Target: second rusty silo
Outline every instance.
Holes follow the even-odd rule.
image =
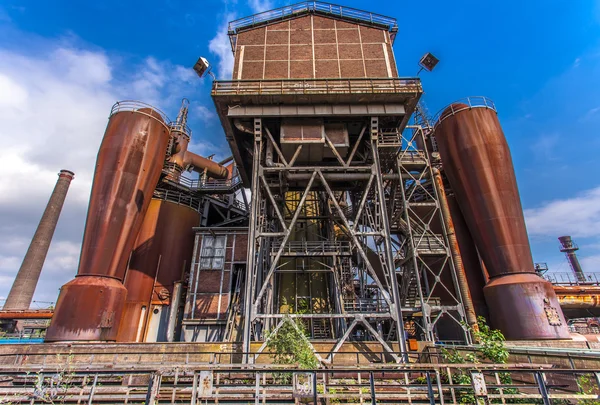
[[[566,323],[555,294],[550,283],[535,274],[522,208],[509,149],[492,103],[486,99],[469,99],[467,103],[455,103],[444,110],[436,126],[435,134],[445,171],[478,250],[489,273],[490,279],[484,289],[485,298],[488,305],[493,326],[499,328],[509,340],[540,339],[569,339],[569,334]]]
[[[46,341],[115,341],[125,299],[126,291],[122,283],[130,253],[160,176],[169,139],[169,128],[163,115],[158,110],[138,102],[125,102],[114,105],[98,154],[83,240],[78,272],[76,278],[62,287],[51,323],[46,333]]]
[[[200,201],[188,194],[176,191],[158,189],[151,202],[134,246],[128,270],[125,279],[125,286],[127,290],[127,297],[117,340],[125,342],[161,341],[172,340],[175,326],[174,322],[177,318],[181,292],[176,286],[181,284],[191,262],[194,238],[193,227],[198,226],[200,221],[198,210]]]

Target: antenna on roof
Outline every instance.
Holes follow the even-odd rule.
[[[212,67],[206,58],[202,57],[200,57],[195,64],[193,68],[197,75],[201,78],[208,74],[214,79],[212,80],[216,80],[216,76],[212,72]]]

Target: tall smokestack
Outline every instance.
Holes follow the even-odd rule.
[[[585,282],[586,280],[585,276],[582,269],[575,252],[579,249],[577,245],[573,242],[571,236],[562,236],[558,238],[562,246],[560,251],[565,253],[568,260],[573,271],[579,282]]]
[[[39,224],[28,249],[8,296],[3,308],[5,310],[24,310],[29,309],[33,296],[60,214],[71,182],[74,177],[74,173],[67,170],[61,170],[58,175],[59,177]]]

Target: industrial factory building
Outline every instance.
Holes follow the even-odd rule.
[[[395,18],[319,2],[306,2],[232,21],[228,28],[234,60],[232,80],[214,80],[211,93],[232,157],[218,162],[187,150],[194,133],[188,126],[188,104],[185,99],[173,121],[156,107],[130,100],[115,103],[98,154],[77,276],[62,287],[41,347],[58,348],[66,342],[83,354],[86,347],[112,347],[115,353],[132,343],[173,342],[159,349],[168,357],[202,348],[203,353],[236,352],[231,363],[256,363],[259,355],[268,351],[267,342],[290,319],[299,319],[321,364],[334,364],[337,354],[360,351],[362,364],[368,353],[381,353],[387,361],[400,364],[409,361],[409,353],[443,341],[468,346],[476,344],[472,331],[481,315],[509,341],[535,341],[540,345],[571,341],[568,319],[597,316],[598,281],[588,280],[575,255],[576,247],[568,236],[560,239],[574,269],[573,283],[550,283],[534,266],[510,152],[491,99],[471,96],[449,105],[436,116],[429,116],[420,101],[423,91],[419,77],[400,77],[392,50],[398,29]],[[62,170],[57,187],[2,312],[14,327],[20,313],[35,317],[29,306],[72,173]],[[209,63],[202,57],[194,68],[201,77],[211,72]],[[423,68],[431,71],[438,60],[429,53],[420,61]],[[134,348],[143,354],[159,346],[139,346]]]

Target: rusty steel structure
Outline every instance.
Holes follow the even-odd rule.
[[[5,311],[26,310],[30,307],[33,297],[51,242],[60,215],[70,184],[74,177],[74,173],[68,170],[61,170],[58,175],[59,177],[28,249],[2,309]]]
[[[267,340],[266,330],[277,332],[287,317],[302,319],[312,340],[335,340],[335,347],[323,362],[330,362],[346,341],[369,340],[378,341],[396,362],[405,359],[390,347],[393,341],[406,353],[406,337],[429,341],[443,338],[470,342],[461,290],[441,206],[430,151],[425,148],[431,128],[408,124],[423,90],[419,78],[398,78],[392,46],[397,28],[396,19],[358,10],[319,2],[306,2],[270,11],[230,23],[229,32],[235,57],[232,81],[214,81],[212,95],[243,182],[251,191],[248,255],[240,311],[244,352],[249,352],[251,342]],[[468,320],[473,323],[472,309]]]
[[[190,152],[192,133],[188,125],[188,101],[184,99],[174,122],[153,106],[128,100],[114,104],[97,159],[78,272],[75,279],[63,286],[45,339],[50,342],[80,341],[241,343],[240,359],[251,364],[267,349],[269,339],[290,319],[301,320],[312,345],[329,344],[328,353],[314,352],[321,362],[332,364],[347,342],[379,345],[388,361],[408,361],[408,340],[474,343],[471,331],[477,329],[477,315],[486,317],[511,340],[569,339],[569,331],[561,306],[571,315],[598,311],[597,285],[576,272],[575,284],[553,285],[535,272],[510,153],[492,101],[480,96],[452,104],[432,120],[420,100],[423,91],[419,77],[399,77],[393,47],[398,27],[394,18],[312,0],[231,21],[228,29],[234,57],[232,80],[214,80],[211,94],[233,156],[220,162]],[[565,253],[574,255],[573,246],[565,244]]]
[[[177,313],[181,299],[181,290],[176,291],[175,285],[182,281],[189,267],[192,254],[194,237],[192,228],[200,224],[200,214],[196,209],[169,201],[153,198],[151,202],[134,246],[124,283],[127,293],[126,301],[117,341],[130,342],[153,341],[165,341],[167,333],[165,318],[169,316],[167,309]],[[149,325],[151,320],[155,320],[156,325]]]
[[[139,102],[126,101],[114,104],[98,155],[77,277],[62,287],[51,323],[46,334],[46,341],[137,341],[139,333],[148,334],[149,323],[155,322],[150,314],[156,311],[161,312],[163,306],[157,306],[157,300],[177,316],[180,299],[174,295],[184,275],[183,269],[189,264],[193,234],[191,229],[200,222],[200,211],[210,212],[211,200],[218,199],[219,194],[236,192],[231,179],[225,180],[230,172],[223,166],[187,151],[191,132],[187,126],[187,105],[184,101],[176,121],[171,122],[160,110]],[[185,169],[202,173],[200,180],[191,180],[181,174]],[[213,195],[205,200],[202,195],[208,191]]]
[[[474,241],[486,267],[490,278],[484,289],[485,298],[490,311],[490,317],[494,325],[503,331],[507,339],[569,339],[566,322],[551,284],[538,276],[535,272],[510,152],[492,104],[485,101],[475,106],[470,99],[468,103],[454,103],[442,112],[436,125],[435,134],[444,169]]]

